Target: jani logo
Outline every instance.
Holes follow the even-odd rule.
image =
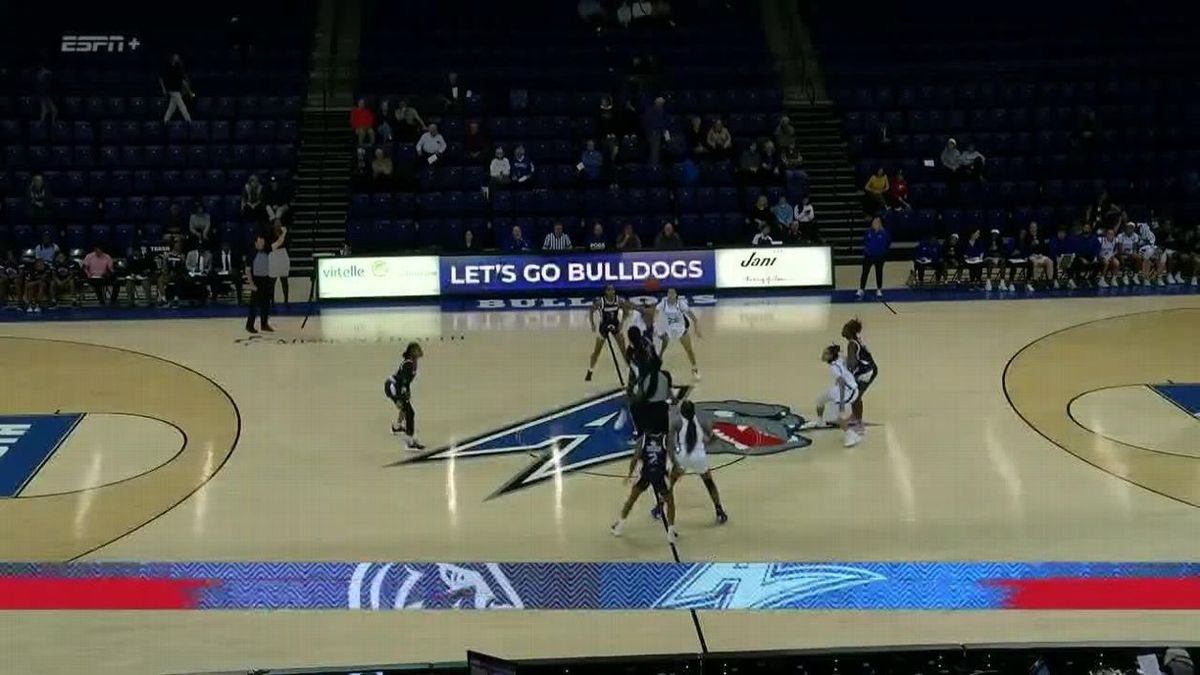
[[[128,51],[135,51],[142,45],[137,37],[127,38],[121,35],[63,35],[61,41],[61,52],[66,53],[124,53],[128,47]]]
[[[741,261],[740,266],[743,267],[773,267],[777,258],[761,256],[752,251],[748,257]]]
[[[494,492],[489,499],[536,485],[546,480],[633,455],[631,426],[617,429],[616,422],[625,404],[624,391],[616,390],[532,419],[446,447],[436,449],[396,463],[391,466],[414,462],[518,454],[532,455],[536,458],[524,469]],[[805,421],[783,405],[732,401],[696,402],[696,410],[702,421],[712,425],[716,439],[707,448],[708,454],[735,454],[745,456],[771,454],[810,445],[811,440],[797,433]]]

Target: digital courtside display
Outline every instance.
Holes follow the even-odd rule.
[[[595,292],[609,284],[624,292],[644,290],[647,280],[654,279],[664,288],[672,287],[682,291],[745,289],[816,288],[833,286],[832,254],[828,247],[770,248],[602,253],[535,254],[468,256],[404,256],[327,258],[318,260],[318,290],[320,299],[453,296],[498,296],[553,292]]]

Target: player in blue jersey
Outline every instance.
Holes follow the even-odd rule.
[[[407,447],[416,450],[424,449],[423,445],[417,440],[415,430],[415,412],[411,398],[411,388],[416,376],[418,360],[423,356],[423,350],[417,342],[410,342],[403,353],[403,361],[394,374],[385,381],[385,394],[394,404],[398,411],[397,421],[391,428],[393,434],[404,433]]]

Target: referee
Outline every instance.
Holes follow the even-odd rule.
[[[268,317],[272,298],[273,284],[270,275],[269,254],[264,236],[256,236],[255,243],[256,252],[249,265],[252,285],[252,300],[248,307],[246,330],[250,333],[257,333],[254,324],[256,309],[259,318],[261,330],[265,332],[273,332],[273,328],[268,324]]]
[[[572,243],[570,237],[564,233],[562,222],[555,222],[553,228],[552,232],[547,234],[543,242],[543,250],[550,251],[560,251],[572,249]]]

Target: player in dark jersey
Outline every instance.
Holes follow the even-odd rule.
[[[631,462],[628,479],[632,479],[635,470],[640,463],[641,470],[638,479],[633,485],[617,520],[612,526],[611,531],[614,536],[621,536],[626,519],[639,498],[647,488],[652,488],[658,500],[665,504],[665,515],[668,543],[675,543],[678,536],[674,526],[675,518],[675,505],[672,493],[667,482],[669,474],[675,470],[675,459],[672,436],[666,426],[646,430]]]
[[[417,342],[410,342],[404,351],[402,363],[394,374],[385,381],[385,394],[394,404],[398,411],[397,421],[391,428],[393,434],[404,433],[408,449],[420,450],[425,448],[417,439],[415,432],[415,412],[411,399],[411,388],[417,373],[418,361],[423,355],[423,350]]]
[[[78,307],[80,302],[77,290],[77,279],[80,269],[79,264],[69,259],[64,252],[58,251],[51,266],[48,290],[50,307],[55,308],[64,294],[70,297],[74,306]]]
[[[47,293],[47,288],[50,282],[50,272],[44,260],[35,257],[31,260],[23,260],[22,267],[22,274],[24,290],[26,313],[41,312]]]
[[[846,360],[846,365],[857,381],[859,394],[856,400],[851,404],[852,416],[850,423],[860,435],[863,431],[863,397],[878,375],[878,367],[873,356],[861,338],[862,325],[860,320],[856,318],[849,321],[843,326],[842,335],[847,341]]]
[[[630,307],[629,302],[617,295],[614,286],[608,285],[604,290],[603,295],[594,302],[589,312],[589,321],[592,331],[595,335],[594,349],[590,359],[589,365],[584,381],[592,381],[593,371],[603,347],[610,336],[614,336],[617,341],[620,353],[625,354],[626,350],[625,338],[620,329],[624,323]],[[598,313],[600,320],[598,326],[596,319]]]

